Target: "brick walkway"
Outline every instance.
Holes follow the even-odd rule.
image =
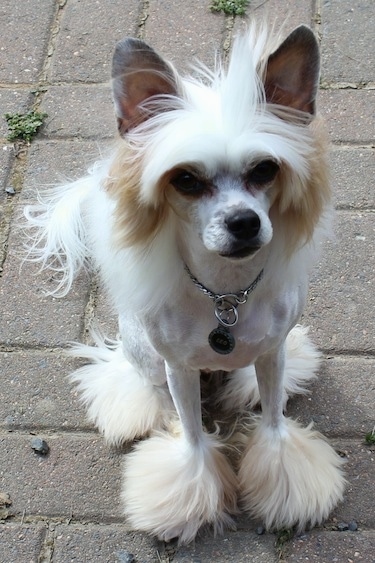
[[[207,534],[193,545],[177,551],[144,535],[130,531],[123,522],[119,502],[121,452],[110,450],[88,423],[66,376],[73,365],[62,353],[67,341],[86,339],[88,323],[96,316],[112,336],[117,329],[93,280],[79,279],[68,297],[60,301],[43,295],[50,282],[47,276],[34,277],[37,269],[29,264],[20,272],[21,237],[15,220],[20,207],[33,196],[31,188],[80,175],[116,135],[108,82],[111,54],[116,41],[127,34],[143,37],[183,70],[196,56],[211,65],[214,49],[228,50],[233,33],[244,25],[243,20],[210,13],[209,1],[125,0],[98,1],[94,0],[2,0],[0,11],[0,114],[37,108],[48,113],[47,123],[29,148],[19,150],[6,141],[6,121],[0,118],[0,267],[0,371],[0,563],[132,562],[160,562],[276,562],[280,557],[288,562],[375,562],[375,475],[374,466],[375,450],[365,443],[364,437],[374,426],[375,383],[374,276],[374,40],[375,3],[371,0],[291,1],[286,0],[252,1],[248,15],[267,12],[283,21],[289,12],[288,30],[300,23],[312,24],[321,38],[323,66],[320,111],[326,116],[332,141],[332,163],[337,211],[336,235],[315,272],[304,322],[311,325],[313,337],[327,357],[318,383],[313,385],[312,396],[292,401],[288,411],[306,423],[312,419],[347,459],[348,486],[344,503],[337,508],[325,526],[283,543],[272,534],[256,535],[258,523],[241,518],[237,530],[216,539]],[[33,434],[44,438],[50,446],[50,455],[41,458],[30,448]],[[353,520],[358,524],[358,531],[339,531]]]

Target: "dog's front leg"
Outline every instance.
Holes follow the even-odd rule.
[[[200,373],[177,366],[166,365],[168,385],[178,416],[168,432],[154,434],[148,439],[138,444],[133,452],[127,457],[125,469],[125,486],[123,495],[126,513],[130,522],[134,527],[156,535],[161,539],[168,540],[177,536],[182,543],[192,541],[202,524],[211,524],[217,529],[232,522],[228,513],[236,511],[236,477],[220,448],[221,444],[217,438],[204,432],[202,427],[200,395]]]
[[[305,429],[291,419],[286,418],[283,413],[283,384],[285,357],[283,346],[259,358],[255,365],[261,400],[262,414],[256,421],[242,459],[239,474],[239,478],[244,507],[252,514],[263,519],[268,529],[289,528],[296,525],[300,531],[309,523],[313,525],[320,522],[327,517],[332,508],[341,500],[345,481],[341,468],[342,460],[321,435],[309,426]]]
[[[166,370],[168,387],[180,421],[181,427],[181,431],[187,441],[194,447],[199,444],[202,439],[203,434],[201,408],[200,372],[184,369],[180,367],[172,368],[166,363]]]
[[[262,425],[280,432],[282,432],[284,419],[283,414],[284,371],[285,367],[285,344],[270,353],[259,358],[255,364],[256,373],[261,401],[262,411]]]

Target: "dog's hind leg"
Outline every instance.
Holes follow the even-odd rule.
[[[309,329],[301,325],[296,325],[289,334],[286,340],[286,350],[285,367],[283,381],[283,407],[285,408],[288,398],[296,394],[306,394],[310,391],[305,387],[315,378],[321,363],[321,355],[308,336]],[[253,408],[261,402],[254,364],[247,367],[236,370],[229,375],[227,383],[218,396],[218,402],[225,411],[235,412]]]
[[[200,374],[181,368],[171,369],[167,367],[168,385],[180,420],[167,432],[159,432],[137,445],[132,453],[127,456],[124,469],[125,485],[123,495],[126,514],[131,525],[135,528],[155,535],[164,540],[169,540],[178,536],[181,543],[189,542],[194,538],[199,528],[205,524],[212,524],[217,532],[222,526],[231,524],[230,513],[236,512],[236,491],[237,479],[225,456],[220,450],[221,444],[215,436],[206,434],[203,430],[201,417]]]
[[[101,336],[93,334],[96,341],[96,346],[90,346],[78,344],[72,348],[71,355],[88,359],[91,363],[80,368],[71,375],[71,380],[77,384],[77,388],[86,407],[89,420],[95,424],[110,444],[117,445],[144,436],[152,430],[165,428],[169,423],[171,418],[176,416],[169,392],[165,384],[154,385],[152,380],[134,363],[129,362],[124,353],[122,341],[106,343]]]
[[[262,407],[262,415],[256,418],[240,465],[239,476],[243,507],[252,514],[263,519],[267,529],[289,528],[296,525],[300,531],[308,524],[314,525],[325,519],[331,510],[342,498],[345,481],[342,471],[342,460],[321,435],[310,427],[301,428],[297,423],[283,416],[283,388],[284,350],[280,349],[261,357],[255,362]]]

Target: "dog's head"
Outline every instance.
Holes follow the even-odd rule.
[[[233,260],[250,258],[261,248],[270,243],[274,234],[274,217],[281,218],[289,230],[289,247],[304,242],[310,237],[328,196],[328,191],[320,145],[312,123],[319,75],[319,55],[317,42],[311,30],[304,26],[296,28],[275,50],[264,32],[257,35],[253,31],[236,42],[228,69],[204,74],[210,85],[201,80],[182,80],[173,67],[142,41],[128,38],[117,45],[113,61],[113,93],[120,134],[127,141],[120,150],[112,169],[108,189],[117,199],[117,228],[120,241],[122,245],[147,244],[172,214],[180,232],[185,239],[198,241],[206,250]]]

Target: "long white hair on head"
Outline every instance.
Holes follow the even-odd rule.
[[[108,268],[101,268],[109,278],[120,279],[113,272],[120,271],[120,264],[130,273],[121,290],[140,295],[140,302],[148,303],[147,295],[139,290],[151,270],[156,284],[165,299],[172,285],[178,284],[183,268],[175,240],[176,219],[165,198],[166,174],[176,166],[188,163],[201,163],[208,176],[214,175],[223,164],[239,174],[244,163],[254,156],[270,155],[281,164],[281,184],[271,212],[279,227],[278,238],[287,244],[290,252],[310,239],[329,197],[326,168],[324,164],[326,147],[315,119],[309,126],[298,121],[298,112],[294,112],[293,119],[283,119],[282,113],[289,112],[280,106],[274,108],[266,98],[264,83],[269,56],[279,46],[279,38],[262,27],[256,31],[254,24],[247,33],[235,40],[230,61],[226,68],[219,62],[214,72],[204,69],[197,78],[180,79],[171,66],[165,65],[157,58],[158,65],[168,70],[167,92],[145,100],[141,105],[148,117],[129,130],[112,159],[97,166],[90,176],[71,184],[56,188],[36,205],[26,208],[25,212],[30,228],[29,258],[41,264],[41,269],[51,265],[61,276],[56,292],[65,295],[70,288],[73,278],[85,263],[92,240],[88,240],[87,225],[93,216],[89,238],[106,240],[102,247],[103,263],[107,263],[109,247],[113,259]],[[175,77],[175,89],[169,83]],[[156,56],[147,48],[151,59]],[[156,302],[160,295],[156,295],[151,301]]]
[[[268,99],[265,92],[269,58],[280,45],[280,35],[268,32],[265,26],[256,29],[253,24],[248,32],[235,40],[230,61],[226,68],[219,62],[214,73],[204,68],[198,77],[179,80],[174,94],[168,93],[144,101],[142,105],[149,117],[129,131],[114,161],[107,184],[108,193],[116,199],[116,239],[120,248],[132,248],[133,257],[138,255],[136,271],[148,272],[150,262],[160,274],[159,286],[176,284],[182,269],[176,246],[169,241],[174,240],[175,219],[165,197],[166,174],[174,168],[188,164],[202,166],[208,176],[214,175],[223,164],[239,174],[248,163],[250,158],[272,157],[281,165],[278,194],[273,203],[272,216],[277,219],[278,237],[288,249],[277,247],[284,254],[291,254],[310,240],[329,197],[329,186],[324,160],[325,142],[319,126],[311,115]],[[162,278],[163,270],[169,274]],[[308,32],[301,30],[300,35]]]

